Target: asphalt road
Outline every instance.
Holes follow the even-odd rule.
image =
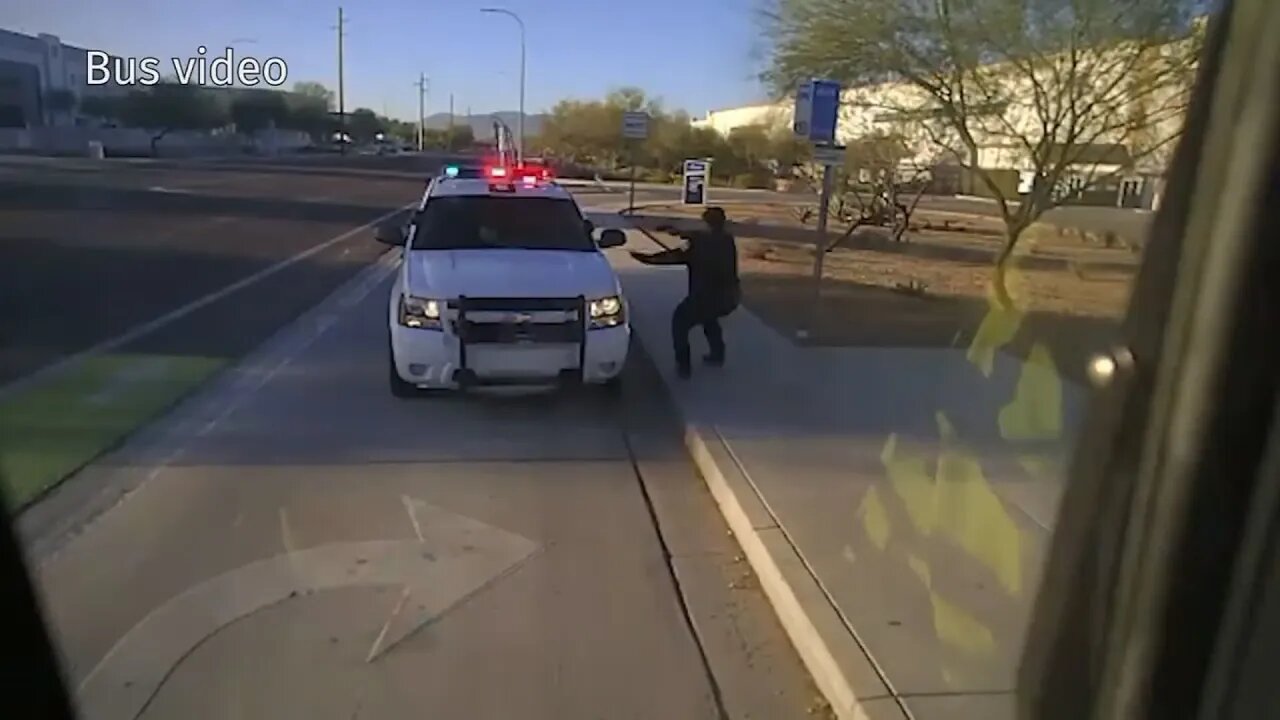
[[[320,244],[416,199],[423,189],[421,175],[354,174],[340,169],[263,168],[226,164],[57,161],[0,160],[0,318],[0,386],[61,357],[113,337]],[[263,339],[267,333],[322,296],[382,250],[365,236],[355,236],[311,257],[256,289],[188,320],[203,326],[207,341],[152,338],[150,352],[239,354]],[[260,323],[249,329],[241,322],[248,315]]]
[[[50,169],[2,170],[3,223],[6,302],[28,314],[10,331],[32,354],[8,365],[12,374],[110,337],[335,237],[323,251],[137,339],[136,355],[216,355],[234,360],[175,408],[23,510],[18,522],[85,718],[343,718],[464,717],[590,718],[803,717],[817,696],[687,457],[656,376],[641,352],[632,361],[620,401],[589,393],[518,398],[393,399],[386,388],[385,299],[395,255],[383,254],[365,231],[344,234],[414,198],[421,184],[411,178],[354,179],[339,167],[330,175],[180,166],[80,171],[71,164]],[[50,429],[35,426],[25,440],[37,444]]]

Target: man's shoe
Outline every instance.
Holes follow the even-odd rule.
[[[723,367],[725,363],[725,356],[717,356],[708,354],[703,356],[704,363],[709,366],[718,367]]]

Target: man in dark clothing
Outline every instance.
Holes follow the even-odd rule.
[[[660,226],[657,230],[679,236],[687,242],[686,247],[667,250],[652,254],[631,253],[636,260],[649,265],[686,265],[688,269],[688,294],[676,307],[672,316],[672,331],[677,371],[681,378],[691,375],[689,333],[694,326],[701,325],[711,350],[704,358],[709,365],[720,366],[725,362],[725,345],[719,320],[737,308],[741,294],[738,274],[736,244],[734,237],[726,229],[726,215],[720,207],[709,207],[701,215],[706,228],[693,231],[679,231],[669,226]]]

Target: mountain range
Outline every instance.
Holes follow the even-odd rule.
[[[477,138],[491,136],[493,131],[492,123],[495,117],[502,120],[514,132],[518,132],[519,111],[501,111],[500,112],[468,115],[460,114],[453,115],[453,125],[470,125]],[[537,135],[541,130],[546,114],[525,114],[525,135],[529,137]],[[424,119],[425,127],[429,129],[444,129],[450,126],[450,115],[446,113],[433,113]]]

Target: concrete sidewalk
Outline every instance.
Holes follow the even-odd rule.
[[[621,251],[611,251],[629,300],[635,332],[654,359],[684,419],[688,447],[808,668],[840,718],[1012,718],[1015,672],[1062,485],[1062,472],[1085,395],[1038,359],[1024,363],[994,349],[1008,330],[996,317],[978,335],[991,346],[985,349],[804,348],[777,333],[743,308],[725,320],[730,362],[722,369],[696,367],[692,380],[676,379],[670,348],[669,313],[684,291],[684,269],[642,266]],[[638,230],[630,230],[627,250],[655,251],[659,246]]]

